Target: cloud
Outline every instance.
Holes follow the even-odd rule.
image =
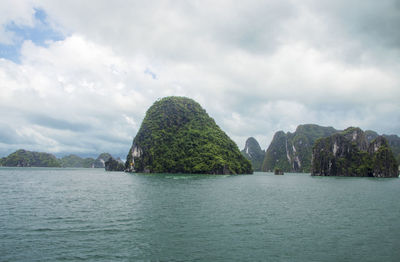
[[[58,119],[44,115],[30,115],[28,117],[32,124],[36,124],[45,127],[53,129],[63,130],[67,130],[77,132],[83,132],[87,131],[91,128],[88,124],[84,123],[76,123],[60,119]]]
[[[0,4],[0,44],[12,44],[15,38],[16,37],[14,33],[7,30],[7,27],[11,22],[18,26],[33,26],[34,22],[34,12],[33,5],[32,1],[16,0],[12,4],[3,0]]]
[[[0,57],[8,59],[16,62],[20,62],[20,51],[22,44],[25,40],[29,40],[39,45],[44,46],[50,41],[62,40],[63,36],[54,26],[49,24],[46,13],[41,9],[35,8],[32,1],[21,1],[19,0],[9,4],[0,11],[1,18],[0,19]]]
[[[342,129],[348,126],[358,126],[384,133],[400,134],[399,104],[400,90],[399,33],[395,27],[400,19],[398,2],[394,1],[346,1],[324,2],[313,0],[301,1],[181,1],[115,1],[57,1],[39,0],[35,1],[21,1],[14,5],[4,6],[8,15],[0,19],[3,30],[0,34],[7,34],[4,26],[12,22],[18,25],[34,26],[35,10],[41,10],[46,16],[46,24],[64,37],[57,39],[49,38],[45,46],[27,38],[21,46],[19,63],[0,58],[0,110],[10,113],[0,118],[4,131],[0,133],[0,153],[13,148],[27,147],[61,154],[66,153],[95,154],[105,151],[121,157],[125,156],[148,107],[158,98],[170,95],[188,96],[198,101],[225,131],[242,147],[249,136],[255,136],[265,149],[277,130],[294,131],[298,124],[314,123]],[[12,37],[2,36],[12,42]]]
[[[119,154],[128,149],[134,134],[132,127],[132,122],[126,120],[126,116],[142,116],[142,111],[138,109],[150,103],[134,85],[143,81],[144,86],[150,86],[145,83],[150,82],[143,72],[146,65],[134,62],[127,63],[117,56],[108,48],[102,47],[90,42],[79,36],[71,36],[63,41],[53,42],[47,47],[38,46],[29,41],[25,42],[22,48],[22,63],[18,64],[5,60],[0,60],[0,96],[2,112],[11,112],[0,119],[3,125],[16,130],[17,137],[15,147],[28,139],[35,145],[41,145],[44,150],[55,153],[64,151],[73,144],[73,148],[78,148],[77,140],[81,145],[81,150],[91,153],[96,149],[101,151],[114,150]],[[136,82],[129,82],[133,78]]]
[[[356,0],[346,1],[341,0],[339,1],[329,2],[313,1],[313,5],[311,7],[315,10],[322,11],[324,15],[327,15],[329,19],[328,23],[332,27],[341,28],[343,32],[343,35],[355,35],[355,38],[364,43],[364,47],[372,48],[382,46],[398,49],[400,48],[400,34],[397,29],[400,19],[399,13],[400,9],[400,4],[397,0],[369,1],[354,1]],[[370,45],[372,42],[374,45]]]

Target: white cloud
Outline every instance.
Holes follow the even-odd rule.
[[[0,1],[0,44],[12,44],[17,36],[6,28],[11,22],[18,26],[34,26],[34,14],[35,12],[33,8],[33,1],[27,0],[13,0],[12,3],[8,1]]]
[[[102,137],[96,149],[107,150],[101,144],[108,140],[119,142],[109,150],[122,150],[124,141],[126,143],[125,150],[128,148],[135,131],[132,122],[125,122],[126,116],[136,117],[142,117],[142,108],[147,107],[154,98],[144,98],[142,89],[152,85],[143,73],[147,64],[139,64],[134,61],[127,62],[114,54],[110,48],[99,46],[79,36],[74,35],[62,41],[52,43],[47,47],[39,47],[28,41],[24,43],[22,50],[22,61],[20,65],[3,59],[0,65],[0,92],[1,108],[3,112],[12,112],[9,116],[5,115],[1,120],[2,124],[16,128],[22,126],[24,131],[16,132],[22,141],[24,137],[32,137],[32,143],[43,146],[43,150],[54,152],[66,150],[62,146],[68,146],[68,139],[76,139],[81,136],[82,148],[92,141],[96,141],[96,137]],[[72,132],[61,142],[59,136],[66,135],[63,130],[71,128]],[[15,145],[21,145],[16,138]],[[136,79],[132,83],[129,79]],[[34,126],[39,122],[41,126]],[[49,143],[43,137],[48,138]]]
[[[39,0],[34,2],[22,1],[0,10],[11,10],[9,15],[0,19],[3,26],[10,21],[30,25],[35,8],[42,8],[48,16],[49,22],[67,35],[63,41],[49,42],[47,47],[40,47],[29,41],[24,42],[21,52],[21,64],[16,64],[5,59],[0,60],[0,110],[13,113],[0,118],[1,125],[8,126],[0,137],[9,137],[13,142],[7,147],[19,147],[32,137],[32,143],[43,151],[92,153],[106,151],[122,155],[127,151],[148,107],[158,98],[170,95],[182,95],[191,97],[198,101],[225,131],[243,148],[246,138],[254,135],[265,149],[277,130],[293,131],[298,124],[313,123],[341,128],[352,125],[381,132],[400,134],[400,119],[395,117],[399,109],[400,88],[399,63],[396,46],[367,37],[361,25],[370,25],[365,14],[357,15],[361,20],[351,21],[351,13],[356,10],[341,2],[333,7],[310,0],[299,3],[291,1],[192,1],[187,2],[165,1],[55,1]],[[26,131],[11,135],[11,131],[22,127],[33,132],[28,136]],[[375,28],[383,38],[391,28]],[[371,2],[361,9],[368,14],[373,8]],[[385,1],[385,7],[381,12],[393,7],[390,1]],[[396,13],[390,12],[392,16],[388,21],[397,21]],[[387,36],[389,42],[396,42],[396,36]],[[348,27],[342,24],[340,17],[349,21]]]

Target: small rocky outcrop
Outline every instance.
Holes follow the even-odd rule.
[[[105,168],[105,162],[109,160],[109,159],[113,157],[108,153],[101,153],[94,162],[93,165],[94,168]]]
[[[398,165],[395,159],[386,139],[382,136],[375,138],[372,142],[368,144],[365,134],[360,128],[349,128],[344,131],[333,135],[329,137],[317,140],[313,148],[312,155],[312,175],[317,176],[347,176],[370,177],[398,177]]]
[[[254,171],[259,171],[261,170],[261,166],[265,155],[265,151],[261,149],[261,148],[258,142],[255,138],[251,137],[246,140],[246,141],[244,149],[241,152],[247,159],[251,161],[253,168]]]
[[[105,162],[105,170],[108,171],[123,171],[125,170],[125,166],[124,162],[119,159],[117,159],[117,160],[112,157],[111,157],[106,161]]]

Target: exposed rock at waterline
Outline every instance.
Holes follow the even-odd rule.
[[[124,162],[119,159],[117,159],[117,160],[111,157],[106,161],[105,162],[105,170],[108,171],[124,171],[125,169],[125,167]]]
[[[105,162],[109,160],[109,159],[113,157],[108,153],[101,153],[94,162],[93,165],[94,168],[105,168]]]

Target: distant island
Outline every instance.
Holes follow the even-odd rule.
[[[253,168],[254,171],[261,171],[262,164],[265,156],[265,151],[261,149],[261,148],[258,142],[254,137],[251,137],[246,140],[245,147],[241,152],[247,159],[251,161]]]
[[[84,158],[71,154],[60,158],[48,153],[30,151],[22,149],[15,151],[6,157],[0,158],[0,166],[19,167],[60,167],[83,168],[104,168],[109,171],[176,173],[227,174],[248,174],[254,171],[275,172],[306,172],[315,175],[330,175],[375,176],[381,177],[394,176],[400,162],[400,138],[396,135],[382,135],[370,130],[363,131],[358,128],[349,128],[343,131],[328,127],[319,126],[314,124],[299,125],[294,133],[280,131],[276,132],[266,151],[261,149],[260,145],[254,137],[249,137],[246,141],[244,149],[240,151],[235,143],[218,126],[215,122],[198,103],[191,99],[183,97],[168,97],[157,101],[149,108],[130,149],[125,164],[120,158],[114,158],[108,153],[102,153],[96,158]],[[357,151],[348,145],[355,142],[350,140],[347,146],[352,149],[354,154],[349,157],[341,156],[337,159],[325,154],[333,145],[325,142],[343,136],[348,140],[348,133],[355,130],[360,133],[356,137],[362,137],[362,141]],[[378,142],[380,149],[373,153],[369,148],[376,147]],[[325,167],[326,163],[336,166],[327,171]],[[354,158],[355,162],[348,162]]]
[[[65,167],[84,168],[90,168],[94,167],[94,165],[95,159],[91,158],[82,158],[76,155],[71,154],[63,157],[59,159],[60,165],[61,167]]]
[[[326,127],[313,124],[305,124],[297,127],[294,133],[280,131],[276,132],[271,142],[266,151],[261,168],[261,171],[267,172],[268,171],[273,172],[277,168],[278,168],[285,172],[311,172],[311,167],[312,149],[316,141],[321,138],[328,137],[334,134],[343,132],[332,127]],[[384,135],[383,136],[387,141],[388,145],[391,149],[396,159],[397,163],[400,163],[400,137],[396,135]],[[368,130],[364,132],[368,143],[370,143],[379,136],[375,131]],[[245,156],[253,163],[255,169],[258,167],[259,155],[255,154]],[[246,146],[244,150],[248,152],[249,148],[246,141]]]
[[[251,163],[240,152],[235,142],[229,138],[227,134],[223,131],[199,104],[193,100],[185,97],[166,97],[155,102],[147,111],[144,119],[128,154],[126,164],[126,170],[130,172],[176,173],[221,174],[249,174],[253,173]]]
[[[61,167],[61,161],[57,159],[54,155],[47,153],[29,151],[20,149],[6,157],[2,158],[0,161],[1,166],[16,167]]]
[[[52,167],[75,168],[104,168],[107,161],[111,159],[123,164],[123,161],[119,160],[120,159],[115,160],[109,153],[101,153],[96,159],[92,158],[82,158],[76,155],[68,155],[58,159],[57,157],[53,155],[48,153],[31,151],[20,149],[3,158],[0,158],[0,166],[13,167]]]
[[[104,164],[105,166],[105,170],[108,171],[125,171],[125,166],[124,162],[119,159],[117,159],[117,160],[112,157],[110,157],[107,161],[106,160]]]
[[[285,172],[310,172],[311,168],[311,151],[315,141],[319,138],[328,136],[339,131],[331,127],[325,127],[312,124],[308,124],[306,125],[299,125],[296,129],[294,133],[285,133],[281,131],[276,132],[266,152],[262,167],[262,171],[272,171],[277,168]]]
[[[358,128],[352,127],[328,137],[317,140],[313,148],[312,155],[312,176],[345,176],[378,177],[398,177],[399,172],[398,165],[385,137],[381,136],[376,137],[370,144],[363,131]]]

